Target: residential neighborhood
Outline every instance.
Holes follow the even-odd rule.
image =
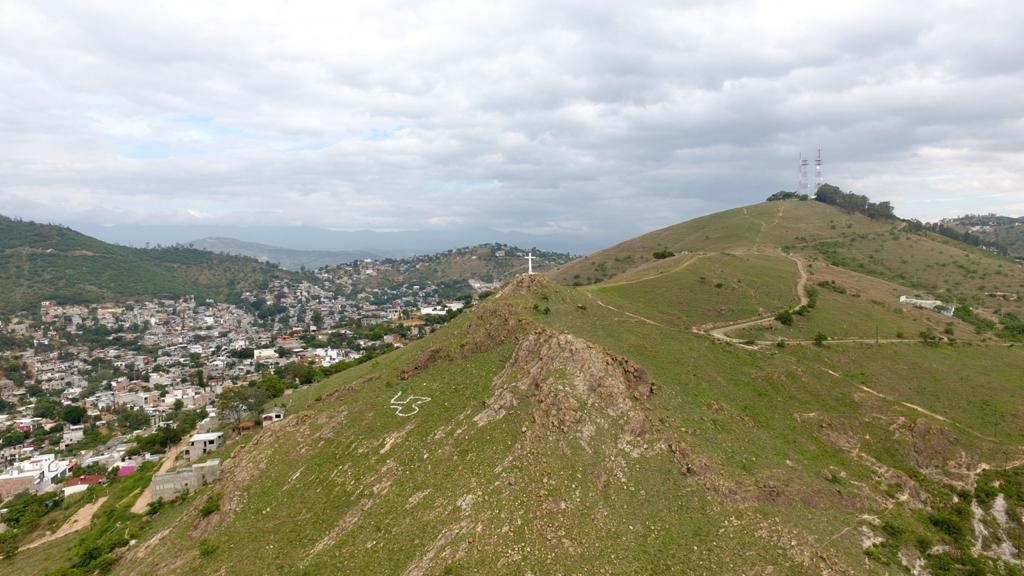
[[[369,260],[310,273],[303,281],[279,280],[269,282],[262,290],[242,292],[224,302],[188,298],[123,301],[95,305],[42,302],[38,310],[0,320],[0,502],[22,492],[74,494],[113,475],[128,474],[147,461],[158,460],[173,445],[181,443],[181,464],[199,463],[222,447],[227,436],[284,419],[284,410],[269,405],[266,409],[240,399],[246,389],[263,391],[249,399],[262,403],[322,376],[432,332],[495,285],[478,279],[437,285],[430,283],[367,286],[366,279],[375,276],[384,265]],[[216,477],[220,465],[195,470],[191,467],[154,476],[155,491],[165,496]]]

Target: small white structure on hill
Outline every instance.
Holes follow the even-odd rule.
[[[275,349],[271,348],[266,349],[258,349],[254,350],[254,361],[259,362],[269,360],[278,359],[279,357]]]
[[[184,457],[186,461],[193,462],[208,453],[219,449],[223,444],[223,433],[219,432],[209,432],[196,434],[192,436],[184,450]]]
[[[945,303],[939,300],[932,300],[920,299],[908,296],[900,296],[899,302],[909,304],[919,308],[927,309],[935,311],[947,317],[954,317],[955,305]]]
[[[267,424],[277,422],[283,419],[285,414],[284,409],[279,407],[276,407],[266,413],[262,414],[261,419],[264,424]]]

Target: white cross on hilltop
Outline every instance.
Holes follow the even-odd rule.
[[[532,256],[532,252],[531,252],[527,254],[529,255],[525,257],[524,258],[528,260],[528,275],[530,275],[534,274],[532,267],[532,261],[538,257],[536,257]]]

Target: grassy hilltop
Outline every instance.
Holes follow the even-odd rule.
[[[1015,551],[1024,548],[1024,385],[1024,353],[1002,334],[1015,302],[988,299],[985,292],[1021,290],[1021,266],[927,234],[908,234],[897,221],[876,221],[816,203],[793,200],[739,208],[654,232],[537,277],[522,276],[436,334],[290,396],[286,421],[262,431],[227,460],[222,478],[157,515],[133,535],[139,542],[118,551],[117,574],[431,574],[1021,574]],[[950,295],[974,307],[965,321],[898,304],[899,294]],[[220,505],[212,514],[200,513],[211,499]]]
[[[187,295],[222,298],[228,293],[252,288],[270,278],[294,274],[249,258],[216,254],[184,247],[141,249],[109,244],[64,227],[17,220],[0,216],[0,314],[35,308],[42,300],[55,300],[62,303],[89,303],[135,297],[178,297]]]

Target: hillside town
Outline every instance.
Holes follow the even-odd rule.
[[[125,475],[182,441],[187,463],[220,446],[223,435],[282,418],[281,409],[261,411],[261,405],[304,385],[430,333],[495,286],[485,281],[405,284],[362,289],[362,281],[377,274],[377,264],[367,261],[314,274],[301,281],[274,280],[262,290],[243,292],[221,302],[191,298],[139,300],[95,305],[42,302],[38,310],[0,320],[0,502],[22,492],[72,494],[113,475]],[[183,469],[154,478],[154,489],[167,499],[216,475],[216,466]]]

